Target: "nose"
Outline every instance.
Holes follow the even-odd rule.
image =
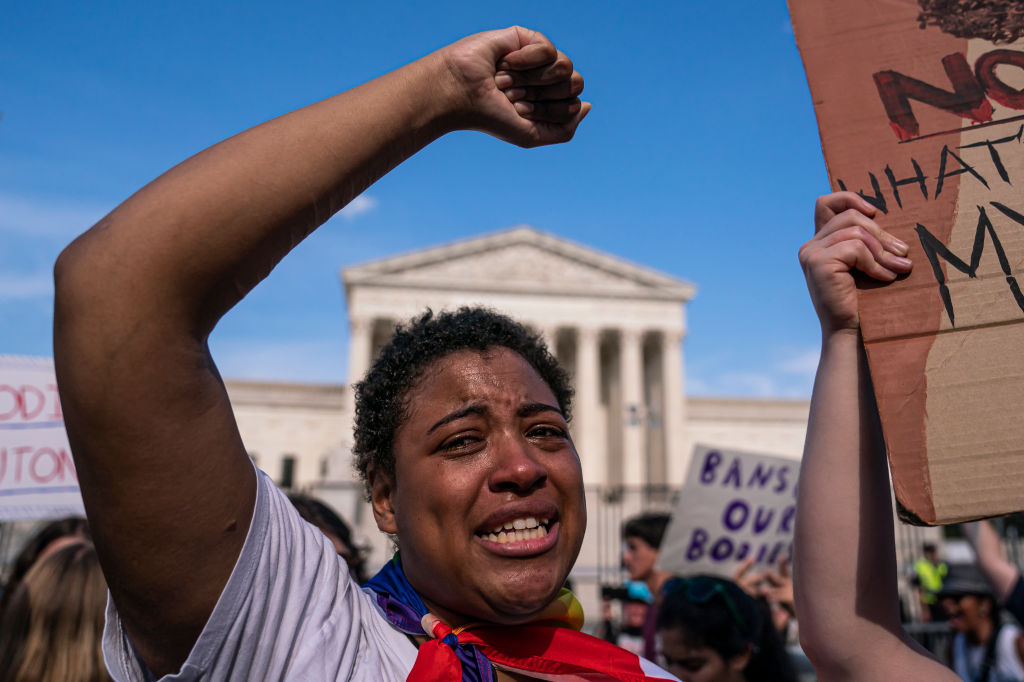
[[[495,491],[509,491],[517,493],[526,493],[543,485],[547,478],[547,470],[529,442],[524,438],[517,435],[508,435],[495,440],[492,452],[493,466],[489,479],[490,488]]]

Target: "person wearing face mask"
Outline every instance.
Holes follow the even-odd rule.
[[[206,340],[219,319],[273,268],[297,243],[388,171],[448,131],[474,129],[526,148],[569,141],[590,107],[578,98],[584,83],[570,60],[539,32],[516,27],[473,35],[364,85],[252,128],[185,161],[136,193],[63,251],[55,267],[55,364],[66,424],[88,516],[111,592],[103,643],[106,662],[116,680],[498,680],[541,679],[672,680],[672,676],[635,655],[578,631],[583,622],[579,604],[563,586],[580,550],[587,519],[580,460],[568,432],[572,397],[567,378],[538,337],[505,316],[478,308],[420,316],[399,330],[355,389],[355,456],[379,529],[395,538],[401,551],[361,590],[329,538],[301,518],[283,493],[251,465]]]
[[[662,602],[657,617],[657,627],[664,659],[667,669],[685,682],[796,682],[797,677],[783,645],[776,632],[766,609],[730,580],[708,575],[699,575],[686,578],[673,578],[664,585]]]

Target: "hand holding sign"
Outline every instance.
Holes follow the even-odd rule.
[[[908,251],[907,245],[881,229],[872,218],[877,212],[868,202],[851,192],[840,192],[819,197],[815,209],[815,236],[801,247],[799,254],[810,294],[824,330],[858,329],[858,304],[856,283],[851,272],[854,268],[878,280],[889,281],[911,270],[912,262],[905,257]]]

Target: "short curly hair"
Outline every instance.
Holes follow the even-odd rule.
[[[406,414],[406,397],[428,367],[441,358],[462,350],[485,351],[490,348],[503,347],[518,353],[534,368],[552,391],[566,421],[571,419],[571,403],[573,392],[568,374],[549,351],[541,337],[507,316],[490,309],[479,307],[463,307],[455,311],[435,314],[430,310],[397,329],[391,341],[382,349],[363,380],[355,385],[354,465],[370,499],[368,475],[371,469],[395,477],[394,437]]]

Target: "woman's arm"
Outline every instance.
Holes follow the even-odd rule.
[[[1000,603],[1005,603],[1011,595],[1016,584],[1020,577],[1018,569],[1005,558],[999,539],[991,522],[987,520],[982,520],[976,522],[964,524],[963,528],[966,536],[974,549],[979,566],[995,590],[997,598]]]
[[[223,386],[207,348],[207,337],[220,317],[262,279],[291,248],[382,175],[437,137],[456,129],[478,129],[523,147],[568,141],[589,107],[577,99],[583,84],[570,61],[539,33],[515,27],[472,36],[357,88],[257,126],[208,149],[177,166],[136,193],[68,247],[56,262],[55,357],[62,402],[85,503],[111,593],[135,647],[156,675],[176,670],[193,645],[231,572],[247,532],[255,497],[255,480]]]
[[[872,219],[874,209],[853,193],[839,193],[820,198],[816,207],[816,236],[800,249],[800,258],[822,329],[822,354],[814,386],[798,494],[794,567],[797,614],[803,646],[822,680],[957,679],[949,670],[930,658],[905,635],[899,618],[892,513],[885,454],[866,361],[859,334],[856,287],[851,272],[853,268],[884,282],[910,270],[907,247],[880,229]]]

